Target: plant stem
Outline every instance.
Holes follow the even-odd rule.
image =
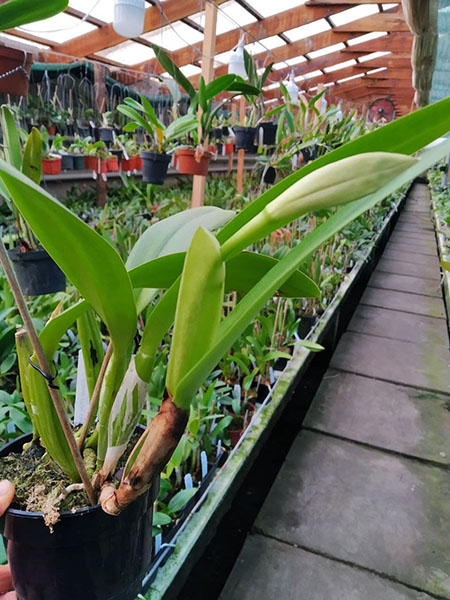
[[[78,439],[78,446],[82,451],[89,428],[94,415],[97,409],[100,392],[106,370],[113,351],[112,343],[110,342],[106,351],[96,383],[93,392],[90,403],[87,417],[80,431],[80,435]]]
[[[11,266],[3,241],[0,236],[0,261],[13,294],[20,314],[23,320],[25,328],[28,332],[33,349],[37,357],[41,369],[46,373],[50,373],[50,366],[36,331],[29,312],[22,292],[16,277]],[[81,479],[84,485],[86,493],[91,504],[96,505],[96,497],[91,482],[87,473],[70,423],[64,408],[63,402],[58,390],[48,385],[49,392],[53,402],[68,444]]]

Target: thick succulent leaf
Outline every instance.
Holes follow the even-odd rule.
[[[225,275],[225,266],[221,257],[220,247],[215,237],[204,228],[199,227],[193,238],[187,254],[181,279],[176,309],[170,356],[168,366],[166,387],[169,393],[174,396],[178,383],[200,359],[212,344],[218,329],[222,311]],[[185,409],[189,406],[190,398],[188,402],[177,404],[179,408]]]
[[[249,252],[245,252],[226,263],[225,292],[237,291],[241,293],[247,293],[271,268],[277,264],[278,260],[265,255]],[[182,272],[185,257],[185,253],[175,253],[157,258],[134,269],[129,272],[130,278],[134,287],[141,288],[152,288],[167,289],[172,285]],[[281,287],[277,292],[281,297],[320,297],[320,291],[317,284],[298,269]]]
[[[105,240],[58,201],[4,161],[0,161],[0,175],[14,202],[44,247],[85,299],[91,305],[108,327],[114,347],[120,352],[124,352],[135,335],[137,324],[137,316],[132,286],[126,269],[117,251]]]

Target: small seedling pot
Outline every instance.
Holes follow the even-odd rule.
[[[107,170],[109,172],[116,172],[119,170],[118,157],[112,157],[107,159],[106,158]]]
[[[22,252],[14,249],[7,252],[12,263],[22,291],[25,295],[34,296],[64,291],[66,287],[66,280],[65,275],[45,250],[41,250]]]
[[[2,531],[18,600],[134,600],[142,590],[142,581],[151,564],[152,544],[152,510],[159,486],[155,483],[149,490],[132,503],[116,518],[108,515],[98,506],[62,513],[60,521],[54,525],[53,534],[45,524],[42,514],[8,508],[2,523]],[[0,451],[2,457],[14,452],[21,452],[23,444],[31,439],[31,435],[25,435],[4,446]]]
[[[61,156],[61,170],[73,170],[74,168],[74,156],[69,154],[65,154]]]
[[[85,167],[85,157],[82,155],[73,155],[73,169],[76,170],[83,170]]]
[[[126,172],[134,170],[136,167],[136,163],[135,158],[137,157],[130,157],[127,159],[123,158],[120,164],[121,168],[121,170]]]
[[[301,152],[302,153],[304,162],[307,163],[316,159],[317,157],[317,152],[318,150],[317,145],[313,145],[302,149]]]
[[[50,125],[46,123],[45,122],[45,127],[49,135],[52,136],[56,135],[57,131],[57,127],[56,124],[52,124]]]
[[[210,161],[212,156],[210,152],[204,152],[199,161],[196,160],[195,155],[195,150],[190,148],[179,148],[177,151],[177,167],[180,174],[198,175],[207,176]]]
[[[233,142],[229,142],[224,144],[225,150],[225,154],[232,154],[234,151],[234,144]]]
[[[97,173],[106,173],[108,170],[107,159],[99,160],[99,158],[95,156],[86,156],[85,159],[85,168],[93,171]]]
[[[233,129],[235,136],[235,144],[236,150],[243,149],[247,151],[252,151],[255,142],[256,128],[252,127],[234,126]]]
[[[311,330],[316,324],[318,320],[317,316],[306,316],[300,315],[300,322],[298,330],[298,334],[301,339],[305,339]]]
[[[223,128],[213,128],[210,133],[210,138],[213,140],[219,140],[221,139],[223,134],[222,129]]]
[[[120,149],[110,149],[110,153],[114,155],[118,160],[118,161],[119,166],[121,162],[123,157],[123,151]]]
[[[143,168],[143,162],[141,156],[138,155],[134,157],[134,164],[135,164],[134,168],[138,170],[142,170]]]
[[[60,174],[61,170],[61,157],[57,158],[52,158],[42,159],[42,173],[46,175],[56,175]]]
[[[247,411],[246,415],[236,415],[233,413],[229,414],[234,418],[232,423],[231,423],[227,433],[233,448],[236,446],[239,440],[243,433],[250,423],[254,413],[256,412],[256,408],[253,403],[247,402]]]
[[[144,182],[160,185],[164,184],[169,166],[172,156],[164,153],[156,153],[144,151],[141,154],[143,164],[142,171],[142,177]]]
[[[277,124],[270,122],[262,123],[261,122],[260,127],[263,131],[262,138],[262,143],[269,146],[274,145],[276,140],[276,136]]]
[[[275,182],[276,176],[276,171],[274,167],[270,166],[264,171],[263,178],[264,183],[272,184]]]

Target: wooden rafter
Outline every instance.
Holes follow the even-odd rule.
[[[282,33],[297,26],[307,24],[319,19],[328,17],[346,9],[345,4],[339,4],[333,7],[321,7],[307,8],[302,5],[248,25],[242,29],[238,28],[216,37],[216,55],[230,50],[239,42],[240,36],[244,31],[247,35],[247,43]],[[197,61],[201,55],[202,44],[200,42],[171,53],[172,58],[177,65],[182,66]],[[157,60],[153,60],[137,64],[133,68],[149,70],[156,73],[163,72]]]
[[[344,25],[333,28],[337,32],[353,32],[365,33],[381,31],[398,32],[409,32],[409,30],[400,7],[398,7],[387,11],[378,13],[356,20]]]

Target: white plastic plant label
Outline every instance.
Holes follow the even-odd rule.
[[[74,425],[79,425],[84,423],[88,413],[90,400],[89,396],[83,356],[81,350],[78,351],[78,364],[77,371],[76,390],[74,412]]]

